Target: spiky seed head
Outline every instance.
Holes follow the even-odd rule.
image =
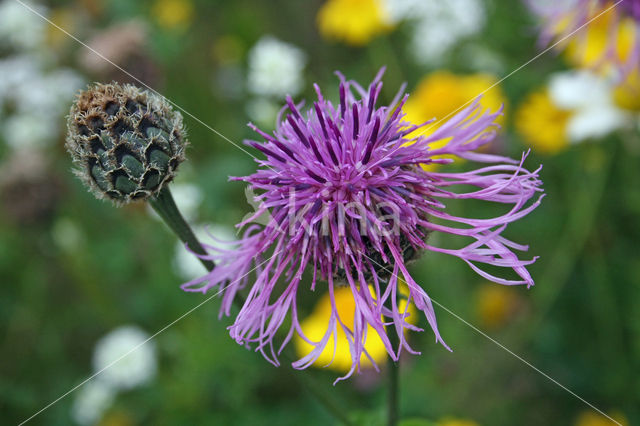
[[[119,84],[114,82],[110,84],[93,84],[79,94],[71,108],[67,123],[68,130],[66,147],[77,167],[75,173],[99,199],[108,199],[117,204],[125,204],[135,200],[145,200],[157,194],[174,176],[179,165],[184,159],[184,153],[187,142],[181,114],[173,110],[164,98],[129,84]]]

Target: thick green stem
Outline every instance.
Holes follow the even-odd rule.
[[[169,188],[165,186],[155,198],[151,199],[150,203],[153,208],[175,234],[196,254],[207,254],[205,250],[179,211],[174,201]],[[347,413],[336,400],[329,393],[322,389],[312,378],[307,375],[292,374],[292,375],[299,384],[310,392],[325,408],[329,412],[346,425],[351,425],[352,423],[349,419]],[[216,264],[209,260],[198,258],[208,271],[212,271]],[[239,308],[244,304],[244,300],[240,295],[236,295],[234,302]],[[292,357],[285,355],[290,363]]]
[[[207,254],[191,229],[179,211],[167,185],[160,192],[157,197],[151,199],[150,203],[153,208],[170,228],[194,253],[203,255]],[[198,257],[208,271],[211,271],[215,266],[214,262]]]

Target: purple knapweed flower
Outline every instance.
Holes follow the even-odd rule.
[[[633,71],[640,72],[640,0],[561,0],[552,2],[535,0],[525,0],[531,11],[541,19],[541,44],[545,45],[566,40],[568,42],[556,44],[558,48],[568,48],[570,60],[581,66],[585,66],[612,75],[620,80]]]
[[[250,125],[265,141],[246,141],[266,157],[255,174],[231,179],[245,181],[257,194],[258,211],[237,226],[249,225],[237,246],[227,250],[208,245],[209,258],[218,264],[209,274],[183,285],[185,291],[224,291],[220,315],[229,315],[232,302],[239,290],[249,287],[247,298],[229,331],[232,337],[240,344],[254,344],[270,362],[278,366],[278,355],[295,333],[315,347],[309,354],[293,363],[294,368],[306,368],[317,358],[339,326],[348,338],[353,364],[346,378],[359,368],[369,327],[378,333],[392,359],[397,360],[403,348],[414,354],[404,336],[404,329],[423,331],[407,321],[409,303],[402,302],[399,287],[406,281],[408,300],[424,312],[438,342],[445,344],[438,331],[433,306],[424,288],[412,278],[406,266],[421,251],[441,252],[461,258],[483,277],[501,284],[534,284],[525,266],[536,260],[520,260],[513,251],[528,249],[501,236],[506,226],[537,208],[541,199],[528,203],[541,190],[537,172],[530,172],[521,167],[526,155],[519,161],[491,154],[473,152],[494,138],[498,113],[483,112],[477,99],[427,136],[418,134],[422,126],[404,122],[402,108],[409,95],[399,96],[388,106],[376,107],[382,84],[382,70],[366,90],[354,81],[346,81],[342,74],[338,106],[325,99],[316,84],[318,100],[304,111],[288,97],[286,114],[271,136]],[[332,311],[324,338],[313,342],[303,334],[298,317],[298,291],[318,288],[330,294]],[[447,211],[446,199],[475,199],[508,205],[507,213],[491,219],[460,218]],[[354,318],[340,318],[333,294],[337,286],[348,286],[355,301]],[[467,237],[472,241],[463,248],[447,249],[426,243],[431,232],[440,232]],[[488,164],[476,170],[465,172],[444,172],[445,165],[455,161],[442,155],[451,155]],[[479,267],[483,264],[512,269],[519,278],[511,280],[495,276]],[[289,329],[278,350],[274,347],[275,335],[285,323]],[[385,327],[390,326],[400,339],[399,347],[392,347]],[[442,172],[426,172],[420,165],[439,162]],[[264,227],[250,222],[267,213],[270,219]],[[432,148],[432,143],[449,140],[443,148]],[[467,192],[452,192],[455,187],[464,188]]]

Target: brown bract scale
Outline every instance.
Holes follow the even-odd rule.
[[[184,160],[184,153],[187,142],[181,114],[172,110],[168,102],[159,96],[128,84],[121,85],[116,83],[104,84],[96,83],[78,95],[71,108],[67,123],[68,131],[66,146],[78,168],[74,171],[98,198],[111,200],[117,204],[125,204],[135,200],[144,200],[155,195],[174,177],[179,164]]]

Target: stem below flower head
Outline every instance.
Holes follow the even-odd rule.
[[[150,203],[153,208],[164,221],[171,229],[194,253],[203,255],[207,254],[206,252],[185,220],[178,209],[167,185],[165,186],[156,197],[150,199]],[[214,262],[198,257],[207,270],[211,271],[215,266]]]
[[[178,209],[167,185],[165,186],[156,197],[150,199],[150,203],[153,208],[174,233],[196,254],[207,254],[205,250]],[[325,409],[346,425],[353,425],[349,419],[346,410],[342,409],[341,404],[331,395],[320,387],[311,377],[307,377],[295,374],[291,371],[291,375],[295,378],[302,388],[307,390],[323,405]],[[208,271],[212,271],[215,267],[215,262],[204,259],[198,256],[199,259]],[[244,303],[244,300],[238,293],[233,301],[240,309]],[[285,358],[292,358],[286,353]]]
[[[388,355],[387,362],[389,378],[388,403],[388,426],[395,426],[398,420],[399,382],[399,359],[397,362],[393,360],[391,356]],[[388,336],[392,347],[395,347],[399,345],[399,339],[394,329]]]

